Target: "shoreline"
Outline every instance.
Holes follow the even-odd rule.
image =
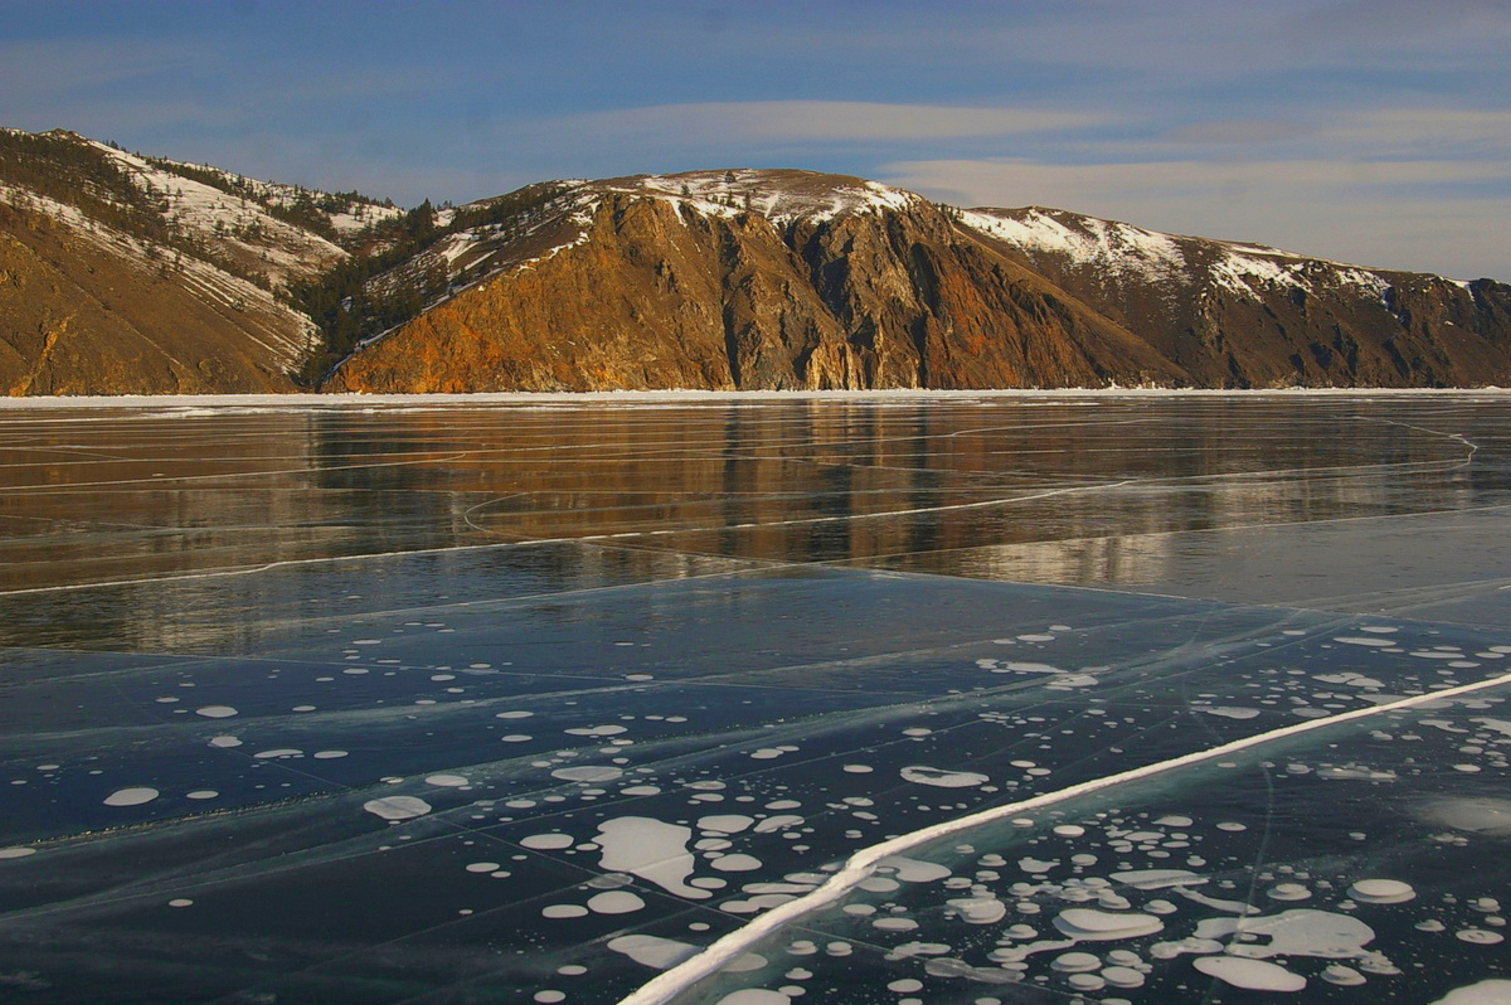
[[[763,390],[733,391],[699,389],[529,392],[456,392],[401,394],[330,393],[264,393],[181,395],[105,395],[0,397],[0,411],[71,408],[239,408],[360,408],[381,405],[401,406],[571,404],[641,404],[760,403],[812,401],[861,402],[871,401],[902,402],[933,400],[1098,400],[1195,397],[1230,398],[1294,398],[1511,396],[1511,388],[1490,386],[1450,388],[1276,388],[1252,389],[1168,388],[1121,388],[997,389]]]

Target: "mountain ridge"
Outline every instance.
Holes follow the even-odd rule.
[[[10,394],[147,393],[294,390],[301,382],[336,391],[1084,387],[1478,386],[1511,384],[1511,286],[1349,265],[1257,245],[1170,234],[1048,207],[958,209],[867,179],[794,170],[741,168],[541,183],[457,207],[403,209],[354,193],[326,193],[247,179],[218,168],[143,157],[66,132],[0,131],[0,387]]]
[[[433,306],[442,313],[397,326],[344,361],[327,383],[340,390],[584,390],[617,387],[1002,387],[1131,385],[1231,387],[1484,385],[1507,381],[1508,287],[1332,263],[1262,246],[1169,235],[1059,210],[958,210],[863,179],[789,171],[729,170],[575,183],[570,214],[562,210],[552,246],[492,274],[501,284],[519,286],[509,304],[482,305],[475,284]],[[692,318],[676,292],[639,276],[628,286],[608,279],[606,253],[623,279],[652,258],[675,276],[733,270],[700,286],[698,302],[719,305],[726,318],[724,365],[712,365],[721,337],[710,317]],[[676,213],[626,242],[619,228],[591,221],[610,202],[610,215],[623,220],[635,203],[660,203]],[[662,366],[669,331],[700,362],[692,369]],[[691,262],[678,244],[711,228],[722,233]],[[599,254],[578,257],[569,280],[551,259],[593,242]],[[569,303],[592,319],[580,325],[539,306]],[[605,365],[603,344],[593,331],[614,331],[617,365]],[[604,316],[603,295],[627,298],[616,317]],[[753,219],[764,219],[786,249],[757,234]],[[861,267],[851,253],[857,238],[870,250]],[[767,306],[758,310],[741,290],[757,288]],[[630,361],[626,332],[648,358]],[[584,277],[590,277],[596,301],[583,304]],[[551,273],[515,280],[509,268]],[[1080,255],[1065,250],[1079,227]]]

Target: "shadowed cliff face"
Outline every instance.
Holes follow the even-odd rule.
[[[1103,385],[1112,381],[1186,383],[1186,374],[1151,348],[914,198],[909,206],[772,219],[755,210],[706,213],[689,201],[612,190],[598,199],[577,243],[466,290],[349,358],[328,381],[329,389],[382,392],[695,388],[766,389],[966,388]]]

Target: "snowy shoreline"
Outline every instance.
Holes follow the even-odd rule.
[[[998,389],[962,390],[930,389],[840,390],[630,390],[587,392],[491,392],[399,394],[288,394],[266,393],[200,395],[133,395],[0,397],[0,410],[116,407],[121,408],[187,407],[198,408],[276,407],[297,408],[364,408],[376,405],[421,406],[562,403],[672,403],[676,404],[816,401],[840,402],[1002,399],[1057,400],[1195,397],[1236,398],[1309,398],[1455,396],[1474,395],[1501,398],[1511,393],[1511,388],[1491,386],[1475,388],[1298,388],[1262,389],[1132,388]]]

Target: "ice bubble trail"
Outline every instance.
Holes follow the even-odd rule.
[[[783,927],[844,897],[871,875],[882,860],[955,833],[1007,819],[1031,809],[1036,809],[1292,736],[1401,709],[1437,702],[1493,687],[1511,685],[1511,672],[1471,683],[1282,727],[1210,748],[1084,782],[1021,801],[994,807],[898,836],[854,852],[823,885],[805,895],[775,907],[714,941],[699,953],[660,974],[619,1001],[619,1005],[667,1005],[681,993],[714,974]]]

